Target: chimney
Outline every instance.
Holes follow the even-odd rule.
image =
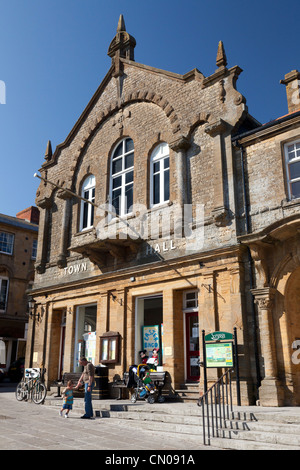
[[[33,206],[32,206],[28,208],[23,210],[16,214],[16,217],[20,219],[25,220],[31,223],[39,225],[39,210],[37,207]]]
[[[288,113],[292,113],[300,111],[300,74],[298,70],[294,70],[285,75],[284,80],[281,80],[280,83],[285,85],[286,89],[288,105]]]

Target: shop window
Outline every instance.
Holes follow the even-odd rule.
[[[114,207],[117,216],[123,216],[130,213],[133,202],[133,191],[134,169],[134,144],[132,139],[126,138],[119,143],[112,154],[111,167],[110,197],[112,206]]]
[[[6,311],[7,306],[8,288],[9,284],[9,280],[5,278],[0,278],[0,311]]]
[[[300,140],[286,144],[284,148],[285,152],[286,170],[287,177],[288,193],[289,199],[300,198]]]
[[[80,230],[82,231],[93,227],[94,219],[94,206],[86,201],[89,201],[95,204],[95,176],[91,175],[86,178],[83,184],[82,188],[81,197],[87,200],[81,202],[81,209]]]
[[[5,232],[0,232],[0,252],[3,253],[11,255],[13,254],[14,236],[15,235]]]
[[[150,178],[151,178],[150,190],[151,192],[150,201],[151,207],[162,204],[169,201],[170,192],[169,183],[170,173],[170,169],[169,148],[167,143],[162,143],[156,147],[151,156],[150,166],[151,170]]]

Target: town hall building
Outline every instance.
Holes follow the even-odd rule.
[[[215,71],[207,78],[196,68],[182,75],[135,62],[136,41],[127,31],[121,14],[115,36],[108,49],[111,66],[99,87],[65,140],[53,152],[49,141],[40,173],[41,181],[35,201],[40,210],[39,235],[34,284],[31,293],[35,313],[29,323],[26,360],[26,366],[45,367],[48,386],[65,373],[80,371],[78,359],[83,354],[96,365],[101,364],[107,366],[109,384],[139,361],[139,352],[145,348],[150,355],[154,346],[159,349],[159,367],[168,372],[174,391],[187,383],[199,384],[199,392],[203,391],[201,332],[237,332],[242,404],[293,405],[300,405],[300,371],[295,352],[300,342],[300,124],[299,73],[293,70],[282,81],[287,91],[289,110],[286,116],[263,125],[249,114],[245,99],[235,86],[242,69],[237,66],[229,67],[222,42],[218,46]],[[207,382],[213,384],[222,370],[210,369]]]

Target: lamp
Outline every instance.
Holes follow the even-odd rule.
[[[37,318],[37,320],[38,322],[40,318],[40,314],[35,312],[35,308],[36,302],[31,295],[30,297],[29,295],[28,300],[29,312],[29,316],[32,318]]]

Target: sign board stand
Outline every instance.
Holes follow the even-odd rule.
[[[240,390],[239,364],[237,342],[237,330],[235,326],[234,330],[234,334],[219,331],[206,335],[205,334],[205,330],[202,330],[203,359],[204,375],[204,393],[208,391],[207,384],[207,368],[226,368],[235,370],[237,391],[237,403],[239,407],[241,405]]]

